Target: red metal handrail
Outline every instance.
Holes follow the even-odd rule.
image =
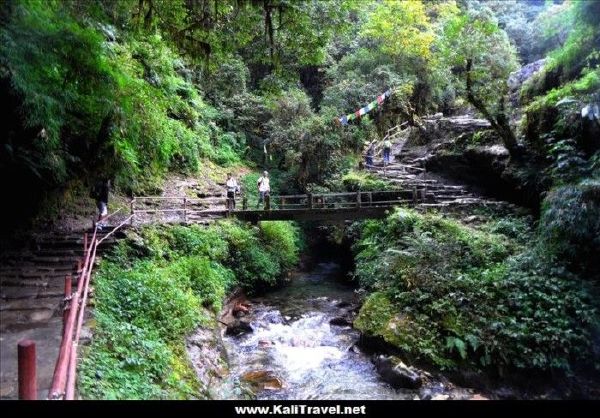
[[[48,395],[48,399],[59,399],[70,400],[74,399],[75,389],[78,345],[85,312],[86,304],[89,292],[89,284],[96,256],[98,245],[132,219],[133,215],[131,215],[114,228],[110,232],[100,239],[97,238],[97,232],[95,227],[89,246],[87,244],[87,232],[84,238],[84,257],[83,267],[78,279],[77,289],[71,296],[69,313],[65,320],[63,335],[55,368],[52,383]],[[113,217],[121,208],[105,218]]]

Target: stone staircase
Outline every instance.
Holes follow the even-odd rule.
[[[78,275],[78,261],[83,259],[83,232],[77,233],[51,234],[34,238],[25,248],[17,248],[4,252],[0,257],[0,399],[13,399],[17,397],[17,343],[22,339],[31,339],[36,342],[38,386],[38,399],[44,399],[49,388],[62,335],[62,312],[64,295],[65,277],[72,274],[72,288],[76,287]],[[116,242],[117,237],[111,236],[104,241],[98,249],[101,253]],[[98,239],[105,235],[99,232]]]
[[[411,189],[421,208],[446,208],[450,207],[463,208],[474,205],[488,206],[510,210],[514,210],[514,205],[507,202],[490,199],[474,194],[464,184],[453,184],[446,179],[435,174],[427,172],[424,168],[424,159],[419,157],[412,157],[402,152],[406,141],[406,136],[397,136],[393,143],[390,164],[384,167],[382,161],[377,161],[368,170],[399,188]]]

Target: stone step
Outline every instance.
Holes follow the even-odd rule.
[[[17,276],[9,277],[0,277],[0,286],[25,287],[29,286],[34,287],[63,287],[66,275],[42,275],[35,278],[25,278]],[[73,282],[76,282],[78,275],[72,275]]]
[[[54,310],[60,308],[61,305],[64,298],[64,293],[62,296],[50,297],[42,299],[37,299],[33,298],[25,299],[0,300],[0,311],[4,312],[8,311],[45,309],[43,310]],[[3,312],[2,316],[4,316]]]
[[[60,309],[59,304],[55,309],[42,309],[38,308],[27,310],[18,310],[2,311],[1,314],[2,320],[0,326],[2,330],[20,325],[28,325],[30,326],[37,323],[43,323],[60,314]]]
[[[64,292],[63,288],[51,288],[27,287],[21,287],[3,286],[0,290],[0,299],[18,299],[41,298],[46,298],[50,297],[63,296]]]
[[[77,263],[70,263],[63,265],[47,266],[43,265],[27,264],[23,263],[15,266],[7,266],[0,270],[0,277],[19,275],[29,276],[30,277],[39,274],[57,274],[55,275],[67,274],[73,271],[76,267]]]

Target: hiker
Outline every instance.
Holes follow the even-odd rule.
[[[240,189],[236,179],[232,175],[232,174],[228,172],[226,184],[227,196],[227,210],[235,210],[236,204],[235,197],[236,193],[239,193]]]
[[[388,165],[390,161],[390,157],[392,145],[391,141],[388,139],[384,141],[383,146],[383,153],[384,165]]]
[[[366,158],[365,156],[366,162],[366,167],[369,168],[373,166],[374,147],[374,143],[372,142],[371,142],[366,152]]]
[[[98,209],[98,218],[96,224],[96,229],[100,231],[107,225],[102,222],[104,218],[108,215],[108,199],[110,187],[110,180],[107,178],[102,178],[97,181],[94,186],[91,192],[91,197],[96,200],[96,205]]]
[[[259,193],[259,199],[256,208],[259,208],[261,202],[264,202],[265,209],[269,209],[270,204],[269,200],[270,196],[270,183],[268,171],[264,171],[262,176],[258,179],[257,184],[258,189]]]

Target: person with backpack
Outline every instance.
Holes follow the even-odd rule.
[[[91,197],[96,200],[96,205],[98,209],[98,218],[96,224],[97,230],[101,231],[106,225],[102,222],[108,214],[108,200],[110,188],[110,180],[107,178],[102,178],[97,181],[92,189],[90,198]]]
[[[233,177],[231,173],[228,173],[227,178],[226,184],[227,196],[227,210],[235,210],[236,204],[235,198],[236,194],[240,192],[240,186],[238,185],[237,180]]]
[[[368,147],[366,153],[365,160],[367,169],[372,167],[373,165],[374,148],[374,144],[375,143],[371,142]]]
[[[259,193],[259,199],[256,208],[259,208],[261,202],[264,202],[265,209],[269,209],[270,203],[269,201],[270,197],[270,183],[268,171],[264,171],[262,176],[258,179],[257,184],[258,189]]]
[[[384,141],[383,146],[383,153],[384,165],[389,165],[392,145],[391,141],[388,139]]]

